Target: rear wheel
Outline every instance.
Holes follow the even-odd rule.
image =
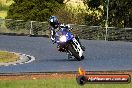
[[[83,58],[84,60],[84,58],[83,54],[80,58],[78,51],[77,53],[76,51],[71,44],[69,44],[68,48],[69,52],[73,55],[71,56],[74,56],[76,60],[81,61]]]

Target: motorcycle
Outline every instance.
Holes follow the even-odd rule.
[[[58,29],[60,30],[55,33],[57,34],[56,39],[57,46],[59,50],[59,51],[63,52],[67,52],[68,56],[68,59],[72,57],[72,56],[78,61],[80,61],[84,59],[83,50],[80,43],[79,44],[79,40],[78,42],[77,40],[71,32],[72,31],[68,31],[70,30],[68,26],[62,26]]]

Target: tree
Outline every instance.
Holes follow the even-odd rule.
[[[14,3],[8,8],[10,8],[8,12],[8,14],[6,18],[13,19],[18,19],[27,21],[30,20],[43,21],[47,21],[48,18],[53,14],[54,14],[55,11],[58,10],[61,5],[62,3],[63,5],[63,0],[14,0]]]
[[[9,8],[8,14],[6,18],[9,19],[13,19],[12,21],[8,21],[7,19],[6,23],[6,27],[9,29],[13,30],[20,29],[23,30],[21,29],[26,29],[26,25],[28,24],[25,24],[21,25],[21,22],[17,22],[13,20],[24,20],[24,22],[26,21],[40,21],[40,22],[44,21],[48,21],[49,17],[55,13],[59,8],[62,4],[63,6],[63,2],[62,1],[64,0],[14,0],[14,2]],[[39,24],[34,24],[33,27],[33,34],[38,35],[38,32],[43,30],[44,32],[45,28],[41,28],[44,26]],[[37,23],[39,22],[35,22]],[[19,28],[18,27],[19,24]]]
[[[100,0],[89,0],[89,2],[87,2],[88,6],[92,8],[98,8],[99,7],[101,3],[100,4]]]
[[[132,14],[131,16],[132,12],[132,4],[131,0],[109,0],[109,15],[108,24],[109,26],[122,27],[132,27],[132,23],[131,18],[132,20]],[[100,6],[103,6],[103,10],[101,20],[102,18],[101,23],[103,26],[106,19],[106,13],[107,15],[106,11],[107,13],[106,9],[107,11],[106,7],[107,3],[108,0],[84,0],[86,4],[89,8],[90,9],[98,10]],[[86,18],[91,18],[91,17],[87,15]],[[95,19],[96,21],[96,17],[94,19],[93,17],[93,21]],[[93,23],[94,25],[94,22]]]
[[[126,27],[132,27],[131,22],[130,18],[131,20],[132,8],[132,4],[131,0],[112,0],[109,5],[109,25],[111,26]]]
[[[102,18],[104,11],[101,7],[101,3],[103,3],[99,0],[84,0],[84,2],[87,8],[87,12],[84,19],[85,19],[85,23],[88,25],[99,26],[101,25],[102,27],[104,25],[103,16]]]

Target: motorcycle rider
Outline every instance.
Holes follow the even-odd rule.
[[[51,32],[51,36],[50,37],[54,45],[55,42],[56,44],[56,34],[57,36],[56,31],[58,30],[62,27],[64,27],[64,26],[68,28],[69,29],[71,29],[71,28],[68,24],[67,26],[65,25],[60,24],[56,16],[52,16],[49,18],[50,28],[49,28]],[[80,37],[76,36],[75,37],[80,44],[82,48],[83,51],[85,51],[85,47],[83,46],[82,45],[80,41],[79,42],[79,38]],[[69,31],[70,31],[71,30],[69,30]],[[58,48],[59,48],[59,47],[58,46]]]
[[[59,29],[60,24],[56,16],[51,16],[49,20],[50,26],[50,28],[49,28],[51,32],[51,36],[50,36],[53,43],[57,42],[55,41],[55,37],[56,31],[55,31],[58,27]]]

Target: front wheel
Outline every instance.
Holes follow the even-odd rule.
[[[76,80],[79,85],[84,85],[87,81],[86,77],[82,75],[81,75],[77,77]]]
[[[76,51],[71,44],[69,44],[68,49],[69,53],[73,56],[74,56],[77,61],[80,61],[84,59],[84,58],[83,54],[80,58],[78,51],[77,53]]]

